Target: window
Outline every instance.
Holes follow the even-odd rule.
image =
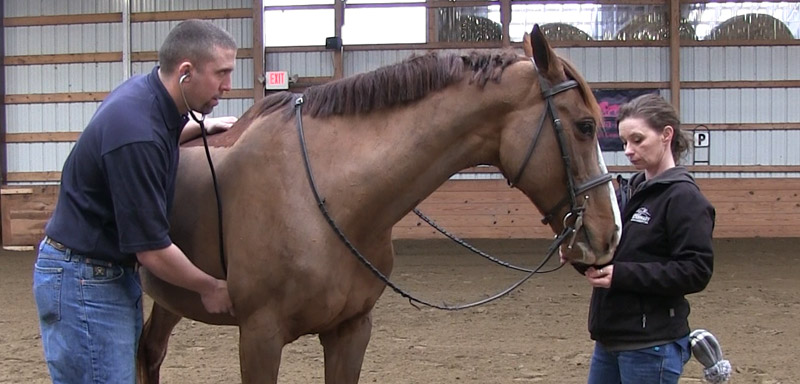
[[[741,3],[723,2],[721,3],[706,3],[690,4],[682,6],[682,13],[690,23],[694,25],[698,39],[703,40],[743,40],[766,39],[795,39],[800,38],[800,2],[745,2]]]
[[[413,6],[396,6],[371,8],[359,7],[345,8],[344,23],[342,30],[342,39],[344,44],[382,44],[405,43],[426,43],[426,8],[423,2],[422,4]],[[362,2],[356,1],[348,1],[348,4],[357,4]]]
[[[305,9],[271,10],[265,11],[263,20],[264,28],[264,43],[266,47],[288,46],[324,45],[326,37],[334,36],[334,10],[330,9]]]

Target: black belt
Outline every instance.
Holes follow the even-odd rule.
[[[55,249],[62,252],[66,252],[69,248],[67,247],[63,244],[54,240],[48,236],[45,236],[44,241],[47,244],[51,246]]]
[[[74,250],[73,250],[61,243],[45,235],[44,242],[60,252],[70,252],[65,260],[82,261],[88,264],[96,264],[111,267],[118,265],[124,267],[130,267],[134,268],[137,267],[137,262],[115,262],[93,258],[90,258],[75,254]]]

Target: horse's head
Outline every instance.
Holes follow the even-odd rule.
[[[510,113],[501,137],[500,156],[501,168],[511,184],[523,191],[544,215],[543,222],[549,224],[555,233],[562,238],[561,250],[566,259],[587,264],[604,264],[610,261],[619,239],[620,227],[619,213],[612,185],[600,152],[597,136],[601,121],[600,109],[588,86],[572,65],[558,57],[536,24],[531,34],[525,36],[524,51],[535,63],[538,73],[526,77],[530,84],[510,85],[525,88],[520,91],[523,96],[513,103],[519,110]]]

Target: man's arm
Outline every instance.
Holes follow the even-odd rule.
[[[136,255],[139,263],[159,278],[169,283],[198,293],[206,310],[211,313],[229,313],[233,316],[233,308],[229,295],[226,281],[214,278],[195,266],[176,245],[172,244],[164,248],[151,251],[138,252]]]

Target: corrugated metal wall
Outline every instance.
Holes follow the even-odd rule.
[[[138,62],[126,63],[116,62],[15,65],[5,65],[6,95],[47,94],[82,92],[108,92],[125,80],[126,65],[132,75],[149,72],[156,62]],[[4,27],[6,56],[69,54],[119,53],[124,50],[123,22],[82,24],[11,27]],[[7,133],[60,132],[82,132],[100,102],[78,102],[24,103],[6,105]],[[4,17],[26,17],[66,15],[121,13],[126,1],[84,0],[4,0]],[[7,172],[59,172],[73,144],[69,142],[24,142],[7,144]],[[165,11],[252,8],[251,0],[205,0],[167,1],[143,0],[130,2],[130,13]],[[130,22],[130,52],[155,52],[169,31],[178,21]],[[252,49],[253,24],[251,18],[211,20],[232,33],[240,48]],[[233,75],[233,89],[252,88],[253,58],[239,58],[236,63],[236,70]],[[252,96],[240,99],[223,99],[213,112],[215,116],[240,115],[252,105]]]
[[[681,117],[687,130],[701,124],[775,124],[800,122],[800,88],[697,88],[681,90]],[[767,81],[800,80],[800,45],[776,46],[711,47],[682,47],[680,72],[682,81]],[[5,27],[5,50],[7,56],[119,52],[123,50],[123,26],[120,21],[77,25]],[[6,95],[41,94],[75,92],[107,92],[123,81],[125,70],[123,62],[10,65],[6,67]],[[557,50],[576,64],[589,82],[669,82],[669,49],[665,47],[574,47]],[[800,131],[791,129],[749,129],[743,126],[737,129],[711,131],[711,146],[706,155],[711,165],[751,165],[800,166]],[[50,132],[81,132],[96,108],[98,101],[7,104],[7,133]],[[5,0],[3,4],[6,17],[112,13],[123,11],[124,1],[76,0]],[[8,172],[36,172],[59,171],[71,147],[69,142],[7,143]],[[268,53],[265,60],[267,70],[284,70],[301,77],[328,77],[334,75],[332,51]],[[412,50],[344,50],[344,76],[368,71],[403,60],[413,54],[425,53],[424,49]],[[129,3],[131,13],[215,9],[251,8],[253,2],[246,0],[175,0],[171,1],[140,0]],[[175,21],[148,21],[130,23],[130,52],[155,51]],[[253,19],[219,19],[214,22],[231,32],[242,48],[252,48]],[[253,58],[239,58],[232,85],[240,89],[252,87]],[[253,103],[251,98],[222,100],[214,115],[240,115]],[[767,174],[727,172],[723,173],[698,173],[697,177],[800,177],[797,173],[772,172]],[[628,165],[624,155],[618,152],[604,154],[609,165]],[[155,62],[132,62],[129,67],[132,74],[148,72]],[[661,94],[669,98],[669,90],[661,89]]]
[[[800,122],[800,88],[751,88],[705,89],[681,89],[681,117],[685,130],[692,130],[700,124],[792,123]],[[681,81],[747,81],[800,80],[800,46],[748,46],[744,47],[686,47],[681,49]],[[575,64],[589,82],[669,82],[669,47],[575,47],[556,49],[560,54]],[[800,130],[772,129],[749,130],[745,129],[711,131],[711,147],[701,155],[712,165],[800,166]],[[266,70],[283,70],[300,77],[333,76],[332,54],[328,51],[318,52],[266,53]],[[345,50],[343,54],[345,76],[369,71],[398,62],[414,54],[424,54],[427,50]],[[774,172],[756,174],[751,172],[697,172],[696,177],[800,177],[800,173]],[[609,166],[624,166],[630,164],[622,152],[605,152],[604,157]],[[471,175],[470,178],[493,178],[499,175]],[[669,100],[669,89],[660,89],[660,94]],[[463,53],[469,50],[445,50],[446,52]],[[688,164],[694,159],[690,156]]]

